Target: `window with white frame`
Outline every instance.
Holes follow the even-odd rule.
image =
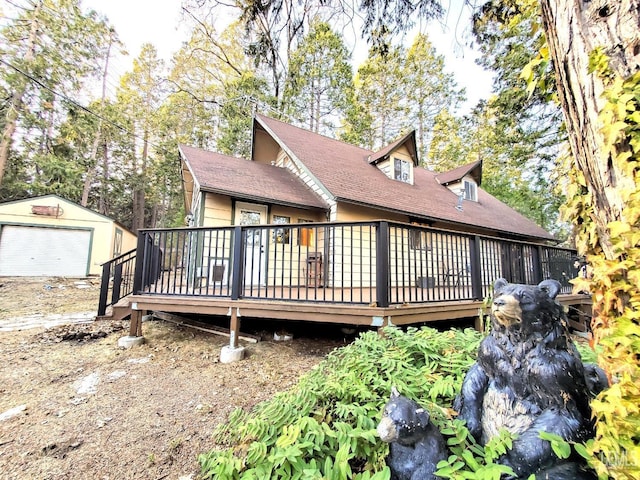
[[[273,239],[275,243],[280,244],[290,244],[290,228],[279,227],[274,229],[273,235]],[[273,224],[290,224],[290,217],[274,215],[273,218]]]
[[[464,186],[464,199],[467,200],[473,201],[477,201],[477,186],[475,182],[467,180],[464,180],[463,184]]]
[[[411,174],[412,162],[410,161],[398,158],[393,158],[394,172],[394,179],[407,183],[411,183]]]

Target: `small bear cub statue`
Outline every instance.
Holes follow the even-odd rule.
[[[384,441],[390,443],[390,452],[387,458],[387,464],[391,471],[391,480],[428,480],[438,478],[433,475],[436,470],[436,466],[439,461],[446,459],[448,454],[445,441],[440,432],[431,421],[429,413],[415,402],[399,394],[393,386],[390,399],[384,408],[382,418],[377,428],[378,435]]]
[[[583,365],[581,358],[568,333],[563,307],[555,300],[562,286],[556,280],[545,280],[538,285],[511,284],[501,278],[495,282],[491,318],[491,332],[480,344],[476,361],[467,373],[454,406],[474,437],[483,445],[504,429],[515,435],[511,449],[497,461],[511,467],[517,477],[527,479],[532,473],[537,479],[572,480],[596,478],[591,471],[585,470],[580,458],[561,460],[554,455],[549,442],[540,438],[541,431],[555,434],[570,442],[582,442],[592,437],[594,432],[589,401],[609,384],[605,374],[597,365]]]

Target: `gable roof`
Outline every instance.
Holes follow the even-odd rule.
[[[413,130],[392,143],[386,146],[369,156],[369,163],[376,164],[389,157],[391,153],[401,145],[405,145],[409,151],[414,164],[414,165],[418,165],[417,151],[415,137],[415,130]]]
[[[179,149],[185,162],[193,175],[200,185],[200,190],[268,203],[273,203],[301,208],[311,208],[328,209],[327,205],[302,182],[287,169],[212,152],[184,145],[179,145]]]
[[[458,182],[466,175],[471,175],[479,186],[481,184],[482,174],[482,160],[478,160],[476,161],[439,174],[436,176],[436,180],[442,185],[446,185]]]
[[[255,116],[256,128],[261,128],[271,135],[278,144],[296,157],[316,180],[332,195],[334,200],[377,208],[406,215],[426,221],[442,221],[524,237],[553,240],[553,236],[530,220],[478,187],[478,202],[464,201],[462,212],[456,209],[458,199],[456,195],[438,182],[436,173],[418,167],[414,168],[414,185],[391,179],[369,162],[370,156],[375,156],[375,152],[311,132],[259,114]]]
[[[122,229],[125,230],[133,235],[138,235],[118,221],[108,216],[95,211],[89,208],[67,199],[56,194],[47,194],[33,197],[26,197],[24,198],[0,203],[0,207],[13,204],[24,203],[44,202],[53,201],[79,209],[83,210],[103,220],[110,222],[112,222]]]

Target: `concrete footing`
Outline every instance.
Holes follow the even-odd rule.
[[[118,341],[118,348],[130,348],[136,346],[142,345],[145,341],[144,337],[140,336],[127,336],[121,337]]]
[[[245,347],[232,347],[228,345],[221,348],[220,359],[220,363],[230,363],[238,361],[244,359]]]

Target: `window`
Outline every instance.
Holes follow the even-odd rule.
[[[407,183],[411,183],[411,169],[412,163],[406,160],[394,158],[394,179]]]
[[[290,244],[290,228],[279,227],[274,229],[273,235],[273,239],[274,243],[281,244]],[[280,216],[274,215],[272,223],[277,224],[290,224],[290,217]]]
[[[474,182],[466,180],[464,180],[464,199],[467,200],[473,201],[477,201],[477,186]]]
[[[298,231],[298,246],[304,246],[309,247],[313,245],[313,235],[314,229],[310,228],[300,227]],[[302,219],[298,219],[298,223],[310,223],[313,221]]]
[[[122,252],[123,232],[121,229],[117,228],[115,230],[115,235],[113,253],[113,257],[115,257],[119,256]]]
[[[409,230],[409,242],[410,248],[418,250],[431,250],[430,246],[429,246],[427,237],[428,233],[423,231],[417,230]]]

